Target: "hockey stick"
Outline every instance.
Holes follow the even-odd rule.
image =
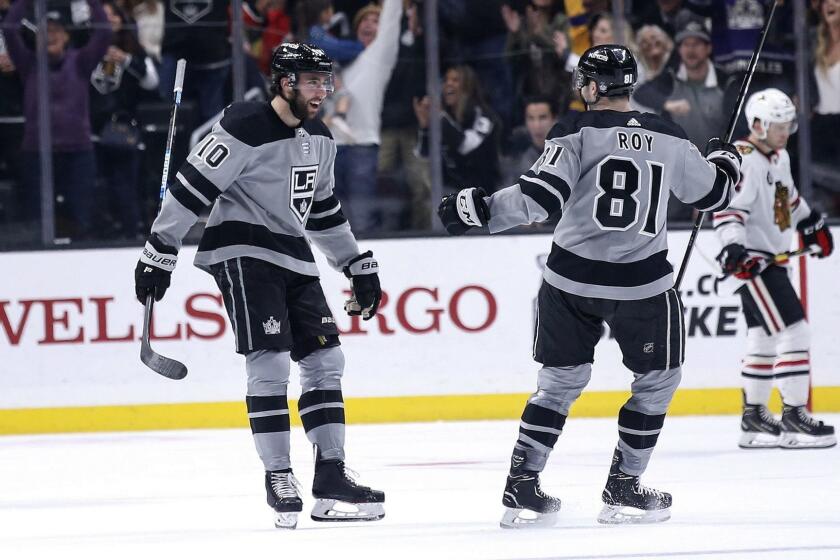
[[[784,265],[793,258],[815,254],[818,254],[818,248],[813,245],[812,246],[804,247],[796,250],[788,251],[773,255],[760,256],[759,258],[763,261],[763,265],[761,271],[774,264],[779,265]],[[725,273],[715,278],[718,283],[728,278],[732,274],[728,273]]]
[[[739,116],[762,49],[770,26],[778,4],[778,0],[774,0],[772,6],[760,35],[757,47],[753,53],[738,95],[735,109],[730,118],[725,137],[724,142],[730,143]],[[699,212],[695,220],[675,284],[675,288],[678,292],[694,245],[705,216],[705,212]]]
[[[150,347],[150,328],[152,319],[154,300],[154,293],[149,293],[146,298],[144,314],[144,321],[140,357],[143,364],[162,376],[175,380],[183,379],[188,373],[186,366],[180,362],[157,353]],[[174,102],[171,113],[164,159],[161,183],[159,194],[158,212],[159,214],[165,193],[167,184],[172,146],[174,141],[177,110],[180,104],[183,87],[184,76],[186,63],[185,59],[179,59],[177,63],[174,90]]]
[[[766,260],[772,264],[783,264],[795,257],[817,254],[817,250],[814,245],[803,247],[797,250],[789,251],[774,255],[773,257],[767,257]]]

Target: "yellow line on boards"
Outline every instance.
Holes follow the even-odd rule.
[[[0,409],[0,435],[19,434],[186,429],[240,428],[249,426],[244,402],[210,402],[206,403],[157,404],[48,408]],[[427,396],[346,398],[347,423],[378,423],[459,420],[515,419],[520,416],[528,394],[479,394]],[[682,389],[677,392],[669,410],[669,415],[707,415],[740,413],[741,407],[741,390],[733,388],[715,389]],[[572,407],[571,417],[614,417],[629,395],[627,391],[597,391],[584,393]],[[815,412],[840,412],[840,387],[818,387],[813,390],[813,403]],[[778,395],[774,394],[770,407],[777,412],[781,409]],[[291,416],[292,425],[300,425],[299,417],[294,412]],[[296,413],[297,401],[290,401],[290,406]]]

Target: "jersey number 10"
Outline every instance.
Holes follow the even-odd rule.
[[[609,156],[600,162],[597,168],[597,183],[599,192],[594,199],[593,219],[602,230],[626,231],[638,222],[640,211],[639,192],[641,171],[633,159],[614,156]],[[660,163],[646,160],[649,172],[649,205],[640,234],[653,237],[657,234],[657,223],[664,166]]]

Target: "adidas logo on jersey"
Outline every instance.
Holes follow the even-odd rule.
[[[641,125],[637,119],[633,118],[632,118],[627,122],[626,126],[631,127],[641,127]]]
[[[265,334],[269,335],[280,334],[282,331],[282,324],[274,319],[271,315],[268,321],[262,323],[263,329],[264,327]]]

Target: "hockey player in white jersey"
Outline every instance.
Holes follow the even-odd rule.
[[[325,254],[330,265],[350,278],[353,295],[344,309],[367,320],[376,314],[381,296],[377,262],[370,251],[361,252],[333,192],[333,167],[337,148],[326,126],[314,116],[332,88],[332,64],[322,50],[307,45],[290,43],[278,46],[271,59],[273,100],[231,104],[206,137],[193,149],[171,183],[135,271],[136,293],[142,303],[151,292],[158,301],[168,288],[182,240],[205,207],[213,206],[195,257],[195,265],[215,276],[234,332],[237,353],[244,354],[247,374],[247,411],[257,451],[264,465],[267,502],[275,511],[275,526],[294,529],[302,504],[299,485],[291,470],[287,392],[291,358],[299,364],[302,391],[297,407],[306,433],[315,448],[316,462],[312,492],[316,500],[311,517],[317,521],[377,520],[384,516],[384,493],[357,484],[344,466],[344,408],[341,386],[344,362],[335,321],[323,293],[308,238]],[[344,502],[351,507],[335,507],[336,502]]]
[[[589,110],[565,117],[549,133],[542,156],[515,184],[487,197],[480,188],[468,188],[443,199],[438,212],[449,234],[460,234],[473,227],[489,226],[490,233],[559,216],[539,296],[533,358],[544,366],[538,372],[537,390],[528,400],[523,413],[503,497],[503,528],[553,524],[561,501],[540,490],[539,475],[565,423],[570,408],[590,379],[595,347],[608,323],[621,349],[625,366],[633,372],[632,395],[617,415],[619,437],[602,497],[604,504],[598,520],[604,523],[664,521],[670,517],[671,495],[642,485],[641,480],[664,422],[665,413],[680,380],[684,341],[683,310],[679,295],[673,288],[672,268],[667,259],[666,210],[670,194],[702,211],[725,209],[739,174],[739,159],[733,146],[720,143],[704,159],[678,126],[658,116],[629,110],[629,97],[638,74],[631,51],[620,45],[603,45],[586,50],[576,69],[575,86]]]
[[[786,145],[789,137],[796,129],[796,108],[788,96],[777,89],[767,89],[753,94],[746,104],[745,113],[750,129],[749,137],[735,143],[743,159],[741,180],[729,208],[714,215],[714,228],[723,246],[718,259],[725,273],[734,276],[748,328],[746,353],[741,369],[744,404],[739,445],[743,448],[781,447],[785,448],[828,447],[836,444],[834,428],[812,418],[806,408],[809,393],[810,371],[810,334],[802,305],[789,279],[787,264],[773,262],[773,256],[791,250],[794,232],[798,231],[804,246],[813,248],[813,254],[820,258],[828,256],[833,250],[832,234],[819,213],[810,209],[794,184]],[[775,380],[784,404],[781,422],[770,413],[766,406]]]

